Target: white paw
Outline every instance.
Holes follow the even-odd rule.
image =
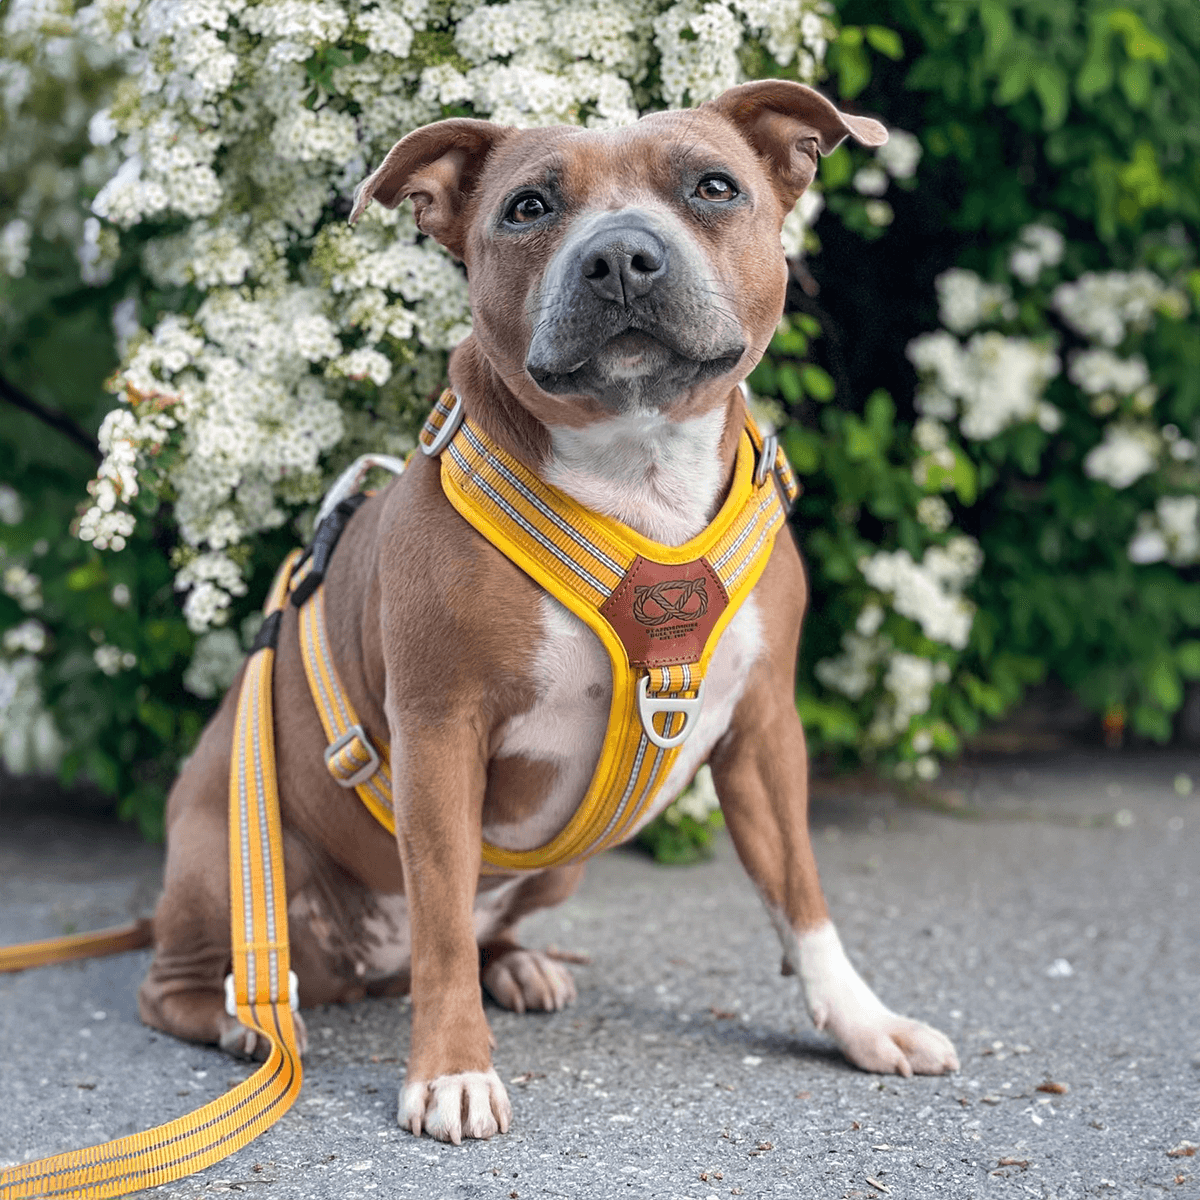
[[[836,1040],[848,1059],[860,1068],[876,1073],[896,1073],[906,1077],[916,1074],[940,1074],[960,1068],[953,1045],[942,1033],[920,1022],[900,1016],[886,1008],[847,959],[833,924],[827,922],[798,936],[791,933],[784,922],[776,921],[784,948],[785,958],[800,977],[808,1010],[817,1029],[826,1031]]]
[[[440,1076],[431,1082],[417,1081],[404,1084],[399,1097],[398,1124],[419,1136],[423,1131],[438,1140],[460,1144],[463,1138],[488,1139],[498,1132],[507,1132],[511,1119],[511,1106],[503,1085],[493,1069],[483,1072],[470,1072]]]
[[[221,1032],[219,1042],[220,1048],[233,1057],[265,1061],[270,1051],[270,1042],[264,1037],[235,1019],[227,1018],[228,1024]],[[306,1026],[299,1012],[293,1013],[293,1017],[299,1053],[302,1057],[306,1053],[308,1045]]]
[[[534,1010],[558,1011],[574,1001],[577,993],[572,975],[564,965],[538,951],[517,948],[493,960],[484,970],[481,977],[483,985],[498,1004],[518,1013]]]
[[[848,1059],[863,1070],[878,1073],[894,1073],[907,1077],[914,1074],[935,1075],[958,1070],[960,1065],[953,1045],[945,1035],[924,1023],[883,1010],[864,1020],[861,1015],[846,1016],[831,1015],[825,1027],[838,1043]]]

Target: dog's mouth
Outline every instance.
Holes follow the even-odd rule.
[[[744,353],[744,344],[714,347],[712,355],[698,358],[686,353],[660,336],[639,328],[628,327],[595,345],[589,352],[573,361],[538,362],[532,353],[525,366],[540,389],[551,394],[580,394],[592,396],[607,406],[620,408],[637,399],[653,402],[657,391],[660,395],[659,403],[666,403],[683,389],[733,370]]]

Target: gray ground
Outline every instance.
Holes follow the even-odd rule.
[[[394,1101],[410,1028],[407,1004],[385,1000],[307,1013],[313,1040],[300,1101],[281,1123],[235,1157],[161,1192],[187,1198],[234,1189],[269,1198],[403,1196],[424,1198],[581,1197],[679,1198],[746,1197],[1200,1197],[1200,1156],[1167,1153],[1200,1137],[1200,764],[1193,758],[1072,755],[960,771],[946,782],[946,812],[842,788],[819,790],[812,817],[826,891],[849,952],[887,1003],[938,1025],[955,1039],[964,1067],[955,1077],[911,1080],[871,1077],[849,1067],[804,1017],[795,979],[779,978],[776,940],[727,842],[710,864],[666,870],[625,851],[597,861],[577,898],[528,924],[528,942],[590,954],[592,964],[576,968],[580,1001],[555,1017],[489,1010],[516,1117],[509,1136],[453,1149],[397,1130]],[[133,995],[147,958],[140,954],[0,977],[0,1165],[105,1139],[179,1115],[214,1097],[250,1070],[215,1051],[177,1042],[139,1025]],[[0,941],[9,942],[113,923],[152,906],[161,855],[125,829],[11,809],[0,815]],[[1181,771],[1194,776],[1197,790],[1185,797],[1172,784]],[[1067,1086],[1063,1095],[1036,1090],[1048,1080]]]

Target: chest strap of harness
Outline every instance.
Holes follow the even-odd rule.
[[[717,516],[698,536],[677,547],[653,542],[622,523],[589,510],[544,481],[500,447],[464,413],[463,402],[447,390],[438,401],[419,438],[423,453],[440,459],[443,490],[454,507],[479,532],[598,636],[610,658],[613,686],[607,731],[597,767],[581,805],[563,830],[543,846],[524,852],[484,843],[483,861],[501,870],[542,869],[585,858],[625,839],[649,809],[688,738],[696,730],[704,702],[704,678],[719,638],[759,578],[798,485],[774,437],[763,439],[749,414],[739,444],[730,491]],[[371,742],[339,681],[326,636],[323,587],[309,587],[303,565],[292,598],[300,609],[300,638],[306,675],[327,736],[326,765],[340,785],[353,788],[381,824],[394,831],[391,770],[386,746]]]

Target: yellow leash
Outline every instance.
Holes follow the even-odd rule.
[[[273,648],[268,642],[248,658],[238,704],[230,780],[230,860],[233,963],[232,996],[239,1021],[270,1041],[271,1051],[265,1063],[250,1077],[225,1095],[190,1114],[144,1132],[0,1171],[0,1200],[48,1197],[76,1200],[122,1196],[188,1176],[227,1157],[262,1133],[286,1113],[300,1092],[301,1066],[292,1012],[285,883],[271,715]],[[12,947],[0,952],[0,970],[16,970],[96,953],[112,953],[146,944],[144,923],[121,929]],[[289,575],[299,553],[293,551],[277,576],[265,609],[268,621],[283,606]]]

